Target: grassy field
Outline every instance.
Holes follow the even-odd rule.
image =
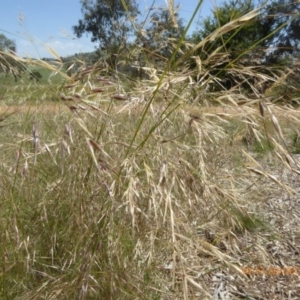
[[[63,68],[58,68],[53,64],[46,67],[41,64],[36,65],[31,62],[23,63],[24,70],[22,73],[22,77],[18,77],[16,81],[13,75],[1,73],[0,76],[0,96],[5,105],[12,105],[26,103],[30,104],[51,101],[59,101],[59,92],[61,89],[65,79],[61,74],[66,73]],[[41,76],[37,81],[29,75],[33,72],[38,72]],[[50,66],[55,69],[53,70],[49,69]]]
[[[15,86],[16,97],[6,91],[1,106],[1,189],[1,249],[3,264],[1,275],[0,299],[210,299],[215,292],[226,288],[234,299],[265,297],[270,294],[272,299],[285,299],[282,295],[291,291],[297,295],[298,268],[299,259],[296,250],[299,244],[297,180],[299,172],[297,153],[299,148],[298,133],[298,111],[258,100],[254,103],[236,106],[224,101],[222,105],[205,106],[172,99],[163,101],[156,90],[144,92],[149,83],[140,82],[139,91],[133,89],[130,100],[121,100],[120,87],[111,77],[113,85],[94,97],[89,86],[80,98],[73,95],[81,88],[77,86],[65,90],[57,102],[28,101],[36,86],[28,88],[29,94],[18,95],[21,84]],[[267,289],[282,282],[282,291],[279,295]],[[157,100],[150,103],[143,100],[149,93],[156,94]],[[177,97],[180,85],[175,84],[168,92]],[[58,90],[62,87],[49,85],[48,89]]]
[[[296,299],[300,293],[299,282],[300,209],[299,186],[299,109],[285,102],[276,91],[286,73],[295,74],[290,67],[268,80],[272,83],[264,93],[244,93],[240,86],[221,91],[207,90],[211,82],[209,75],[202,83],[197,80],[200,70],[158,70],[148,67],[148,77],[142,80],[128,78],[117,72],[113,73],[95,66],[84,66],[71,76],[64,74],[64,64],[51,65],[38,60],[34,66],[28,65],[42,74],[42,80],[37,82],[24,78],[17,82],[12,78],[1,76],[0,134],[0,197],[1,201],[0,224],[0,250],[2,261],[0,280],[0,299],[7,299],[290,299]],[[253,77],[263,78],[254,68]]]

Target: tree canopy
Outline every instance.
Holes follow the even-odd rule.
[[[99,42],[99,47],[103,49],[108,49],[113,46],[118,45],[122,45],[125,43],[132,28],[132,23],[139,12],[135,0],[127,0],[125,8],[121,0],[81,0],[83,19],[79,19],[78,25],[72,27],[77,37],[81,37],[84,33],[91,34],[91,42]]]
[[[277,59],[288,53],[293,53],[299,51],[300,31],[300,23],[299,19],[300,5],[292,0],[280,0],[268,1],[262,0],[258,2],[254,0],[243,1],[239,0],[229,0],[214,8],[212,12],[212,16],[207,17],[200,25],[200,30],[193,33],[192,39],[197,42],[203,39],[219,28],[240,17],[260,6],[260,14],[255,18],[235,29],[226,33],[217,39],[206,44],[202,51],[208,53],[220,48],[218,51],[225,51],[230,54],[231,58],[239,57],[242,54],[253,54],[253,50],[260,53],[260,58],[270,61]]]
[[[16,45],[15,41],[12,40],[8,38],[3,34],[0,34],[0,50],[3,51],[7,52],[10,51],[16,52]]]
[[[300,4],[298,1],[290,0],[276,0],[269,3],[263,8],[263,12],[260,21],[261,29],[266,37],[269,32],[273,31],[275,33],[269,37],[265,41],[265,46],[271,48],[269,54],[268,52],[267,58],[270,62],[274,62],[286,54],[290,54],[294,55],[299,53],[300,33]]]
[[[17,77],[22,71],[24,69],[22,65],[15,60],[9,55],[8,55],[4,54],[0,54],[0,72],[3,72],[7,74],[11,73],[14,77],[17,81]],[[0,34],[0,51],[9,53],[10,52],[16,52],[16,42],[8,38],[3,34]]]
[[[238,62],[239,67],[262,64],[278,65],[299,50],[300,28],[299,14],[300,4],[291,0],[227,0],[214,8],[211,16],[204,18],[199,27],[183,45],[181,51],[184,62],[192,62],[195,55],[203,61],[208,59],[209,63],[214,66],[212,72],[219,77],[228,77],[228,69]],[[119,62],[132,62],[140,69],[148,64],[154,64],[168,61],[174,50],[177,46],[184,30],[184,24],[176,10],[151,6],[144,21],[140,21],[138,8],[136,0],[81,0],[83,18],[73,28],[75,34],[79,37],[85,33],[91,35],[91,40],[98,43],[98,47],[95,57],[105,59],[112,68],[116,67]],[[184,47],[191,49],[216,31],[215,37],[207,40],[194,50],[185,51]],[[258,13],[240,23],[237,19],[256,10],[258,8]],[[222,28],[225,24],[229,29],[222,32]],[[248,78],[244,78],[242,82],[247,82]],[[211,58],[212,53],[217,61]],[[231,29],[230,24],[235,24]]]
[[[233,87],[239,86],[246,89],[253,88],[255,84],[262,90],[267,88],[268,84],[267,79],[272,72],[280,72],[281,65],[286,63],[294,57],[299,50],[300,26],[299,17],[300,3],[294,3],[293,0],[274,0],[270,1],[262,0],[228,0],[213,9],[212,15],[204,19],[200,25],[200,29],[194,32],[191,39],[194,44],[200,44],[193,53],[198,58],[211,66],[208,66],[210,75],[218,79],[217,89],[230,89]],[[251,67],[255,71],[256,77],[252,74],[250,77],[246,67]],[[251,17],[238,20],[247,14]],[[195,61],[191,61],[191,67],[195,67]]]
[[[146,28],[145,32],[147,33],[143,36],[142,40],[145,46],[150,50],[163,57],[168,58],[172,53],[177,42],[180,38],[184,30],[183,20],[180,18],[178,13],[171,14],[171,12],[167,9],[163,9],[154,11],[150,18],[149,24]]]

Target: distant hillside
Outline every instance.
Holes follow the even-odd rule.
[[[98,60],[99,58],[99,52],[93,51],[95,52],[77,53],[76,53],[73,55],[62,57],[61,56],[61,60],[65,63],[68,63],[77,61],[81,61],[86,63],[87,64],[92,64]],[[41,59],[45,61],[54,61],[57,59],[53,58],[47,58],[45,57]]]

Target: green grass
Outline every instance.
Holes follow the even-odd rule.
[[[259,141],[257,141],[255,140],[252,146],[253,151],[261,155],[272,152],[275,148],[275,146],[266,138],[264,138]]]
[[[32,104],[38,104],[42,103],[46,101],[59,101],[59,94],[63,83],[65,79],[59,74],[55,74],[53,71],[41,66],[27,65],[26,70],[22,73],[22,77],[15,81],[15,78],[11,74],[5,75],[0,73],[0,88],[1,90],[0,95],[5,102],[6,105],[25,104],[23,103]],[[31,80],[29,71],[36,71],[40,73],[42,77],[39,81]]]
[[[300,154],[300,146],[299,137],[298,133],[293,133],[290,137],[291,141],[292,140],[290,149],[291,151],[291,153],[296,154]]]

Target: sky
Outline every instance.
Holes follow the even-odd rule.
[[[94,51],[97,44],[90,42],[90,36],[85,35],[79,39],[73,34],[72,27],[78,24],[78,20],[82,18],[81,7],[80,0],[0,0],[0,32],[10,39],[16,41],[17,50],[17,54],[23,57],[41,58],[46,57],[52,57],[51,53],[47,47],[51,47],[62,57],[78,53]],[[181,18],[188,22],[199,0],[182,0],[174,2],[181,5],[180,14]],[[190,31],[195,31],[198,22],[205,16],[209,15],[214,6],[215,0],[204,0],[199,12],[195,18]],[[141,13],[145,12],[152,4],[154,0],[137,0]],[[154,7],[166,6],[166,2],[163,0],[156,0]]]

